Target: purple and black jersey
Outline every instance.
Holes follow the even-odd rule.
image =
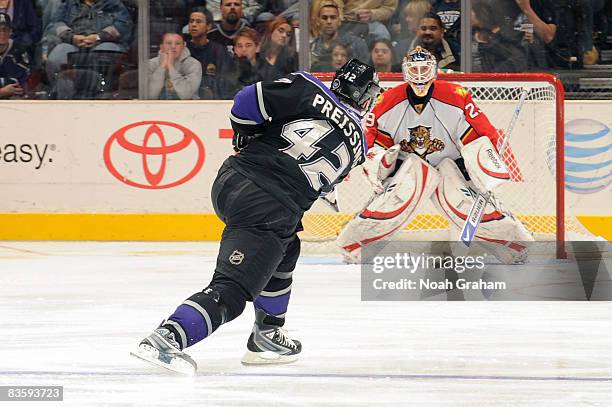
[[[230,158],[230,165],[296,212],[306,211],[321,194],[329,192],[356,166],[365,161],[366,145],[361,126],[361,120],[356,111],[344,104],[317,78],[306,72],[297,72],[272,82],[261,82],[245,87],[235,96],[230,118],[234,130],[239,133],[256,137],[241,153]]]

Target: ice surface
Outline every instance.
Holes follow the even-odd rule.
[[[131,349],[186,298],[207,285],[215,265],[215,244],[198,243],[104,243],[0,242],[0,310],[2,338],[0,345],[0,385],[64,385],[64,402],[15,403],[19,406],[378,406],[610,406],[612,398],[612,302],[360,302],[360,267],[342,265],[336,258],[303,259],[294,274],[294,285],[286,328],[305,345],[302,357],[296,364],[281,366],[245,367],[240,364],[254,315],[249,305],[243,316],[224,326],[211,337],[188,350],[200,366],[196,378],[177,377],[128,356]]]

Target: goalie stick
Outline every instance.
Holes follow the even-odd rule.
[[[471,208],[463,226],[460,237],[461,240],[468,248],[476,235],[477,229],[482,219],[486,207],[492,199],[493,195],[492,191],[488,191],[484,195],[479,192]],[[505,133],[504,139],[499,149],[499,154],[502,158],[515,125],[521,112],[524,103],[528,95],[528,91],[523,89],[509,125]]]

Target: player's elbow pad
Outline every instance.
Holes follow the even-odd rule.
[[[465,166],[475,187],[481,192],[493,190],[502,184],[510,181],[511,177],[508,169],[489,138],[485,137],[480,137],[463,147],[461,153],[464,159]]]

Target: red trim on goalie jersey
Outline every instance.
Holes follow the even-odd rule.
[[[366,135],[366,141],[369,149],[375,144],[379,145],[386,149],[392,147],[395,143],[392,137],[388,134],[382,131],[377,128],[377,124],[367,128]]]

